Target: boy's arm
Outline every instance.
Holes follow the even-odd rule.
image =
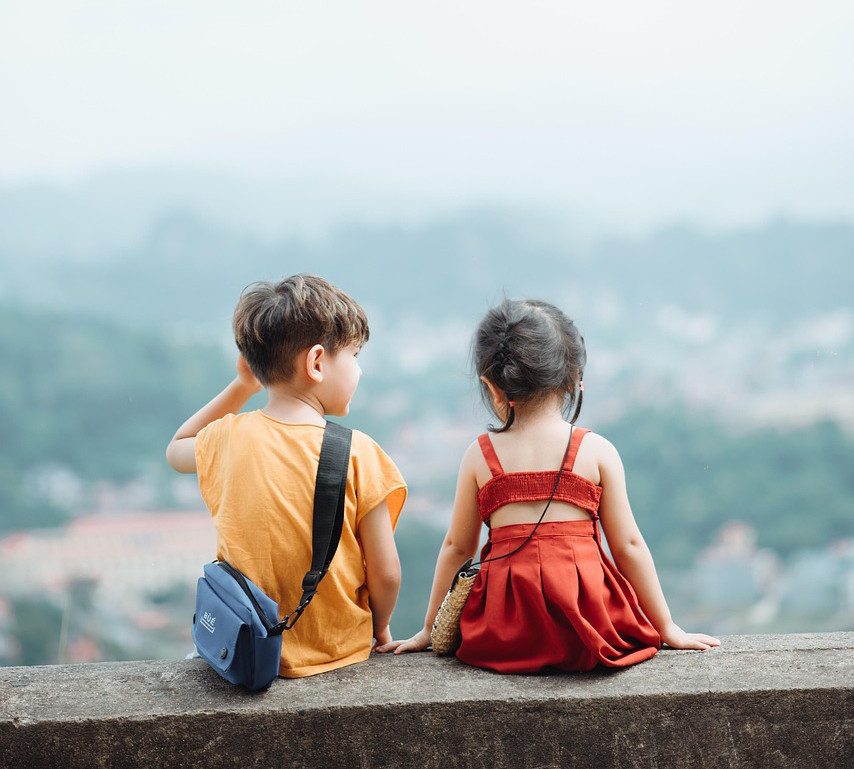
[[[188,473],[196,473],[195,448],[195,438],[199,431],[212,422],[230,413],[237,413],[254,394],[263,388],[252,373],[242,356],[237,360],[237,376],[226,388],[186,421],[175,434],[166,449],[166,458],[170,465],[179,472]]]
[[[358,534],[363,550],[366,568],[366,579],[370,605],[373,616],[373,633],[378,645],[388,643],[392,640],[389,629],[390,619],[397,600],[401,578],[401,569],[393,533],[387,502],[384,500],[360,520],[358,527]]]

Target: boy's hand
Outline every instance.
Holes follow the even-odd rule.
[[[375,629],[374,634],[374,639],[372,645],[372,651],[382,652],[384,649],[380,647],[384,647],[392,643],[393,641],[389,626],[378,630]]]
[[[254,392],[258,392],[263,389],[263,385],[259,381],[252,372],[249,366],[241,354],[237,361],[237,377],[240,384]]]
[[[431,642],[430,631],[426,628],[407,640],[392,641],[380,647],[375,648],[375,651],[382,653],[392,651],[396,654],[400,654],[406,652],[413,652],[426,650],[430,646]]]
[[[228,414],[237,414],[253,394],[264,388],[254,375],[243,357],[239,355],[236,367],[237,375],[224,390],[187,420],[177,431],[167,447],[166,454],[168,462],[174,469],[184,473],[195,473],[197,469],[195,457],[195,440],[199,432],[210,423]]]

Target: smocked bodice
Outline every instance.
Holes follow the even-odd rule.
[[[516,502],[548,500],[554,488],[554,500],[573,504],[589,513],[593,519],[597,519],[602,488],[572,471],[577,453],[583,438],[590,430],[574,428],[560,480],[555,490],[558,471],[529,471],[505,473],[499,461],[488,433],[481,435],[478,441],[492,476],[477,493],[478,510],[483,521],[487,521],[492,513],[501,506]]]

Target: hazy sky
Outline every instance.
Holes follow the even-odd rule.
[[[723,224],[753,221],[777,214],[854,217],[854,4],[849,0],[720,0],[714,3],[656,0],[621,2],[466,1],[336,0],[310,3],[281,0],[0,0],[0,184],[79,179],[109,168],[190,167],[267,177],[318,177],[454,205],[493,199],[545,204],[637,226],[682,217]]]

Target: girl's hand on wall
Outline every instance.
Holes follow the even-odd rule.
[[[662,641],[672,648],[677,649],[683,649],[706,650],[710,648],[720,646],[720,640],[714,637],[700,633],[688,633],[683,630],[676,624],[671,622],[664,628],[660,634]]]

